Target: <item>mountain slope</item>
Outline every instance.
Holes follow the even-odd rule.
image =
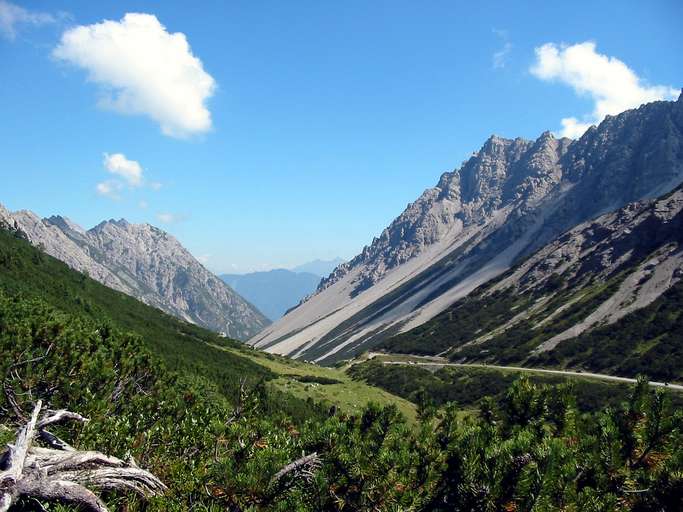
[[[128,294],[177,317],[238,339],[247,339],[270,322],[252,306],[206,269],[171,235],[148,224],[134,225],[124,220],[103,222],[87,231],[67,219],[57,216],[41,219],[30,211],[9,212],[0,205],[0,223],[20,233],[34,245],[79,271],[85,273],[105,285]]]
[[[89,331],[88,336],[97,338],[113,331],[134,333],[136,341],[164,362],[167,367],[193,379],[207,380],[225,398],[234,404],[238,401],[241,386],[254,386],[263,381],[267,382],[268,398],[262,405],[268,409],[268,414],[286,414],[298,420],[313,417],[327,417],[329,406],[334,405],[347,412],[361,408],[371,401],[380,404],[394,404],[409,417],[414,417],[412,406],[403,400],[373,387],[352,382],[339,370],[320,367],[256,352],[246,345],[169,315],[130,296],[112,289],[70,268],[62,262],[40,251],[13,233],[0,228],[0,302],[6,299],[17,303],[35,301],[76,319],[99,324],[100,332]],[[30,322],[26,330],[49,345],[60,332],[37,330]],[[311,386],[308,377],[337,377],[340,382],[331,385]],[[0,310],[0,339],[6,334],[10,341],[13,334]],[[82,347],[66,347],[74,359]],[[147,369],[144,365],[138,368],[142,372]],[[138,357],[134,352],[125,356]]]
[[[461,362],[480,361],[492,363],[569,366],[633,376],[641,372],[662,380],[683,380],[683,222],[683,187],[679,186],[674,192],[656,200],[629,204],[621,209],[580,225],[565,233],[499,278],[486,284],[419,327],[385,340],[379,347],[389,351],[428,354],[447,353],[452,360]]]
[[[332,384],[310,365],[248,350],[246,346],[234,343],[232,356],[253,353],[252,365],[281,380],[296,380],[295,395],[309,388],[337,387],[350,408],[337,410],[297,399],[301,416],[294,417],[268,386],[239,385],[239,394],[229,401],[206,375],[204,364],[188,353],[186,373],[171,373],[145,346],[146,338],[120,330],[71,294],[64,297],[62,291],[99,291],[91,297],[97,306],[100,292],[162,317],[163,313],[97,283],[21,241],[6,239],[0,232],[0,276],[20,287],[14,294],[0,288],[0,373],[5,376],[0,401],[0,444],[13,443],[24,412],[41,399],[48,409],[79,411],[91,420],[83,424],[56,426],[60,438],[82,450],[96,450],[131,461],[159,477],[168,488],[164,495],[143,500],[129,493],[103,492],[109,510],[160,512],[187,510],[295,510],[300,511],[339,510],[341,502],[347,510],[451,510],[464,502],[463,510],[479,510],[492,503],[495,510],[521,510],[530,502],[548,504],[549,509],[610,510],[620,503],[633,510],[679,510],[683,454],[680,429],[680,412],[667,394],[651,392],[642,381],[625,401],[597,412],[581,414],[568,387],[537,386],[527,379],[518,380],[502,395],[482,402],[482,413],[463,416],[460,404],[445,407],[437,418],[424,391],[419,402],[420,423],[408,423],[395,407],[383,407],[358,400],[359,390],[374,389],[359,382]],[[208,353],[217,364],[226,354],[200,342],[215,335],[169,317],[170,323],[183,324],[200,336],[187,340],[196,355]],[[244,368],[215,365],[216,375],[239,379]],[[283,468],[289,472],[293,465],[315,474],[311,479],[288,475],[282,485]],[[42,493],[26,509],[55,509]],[[382,392],[376,396],[415,408]],[[68,304],[73,312],[65,315],[63,305]],[[575,479],[577,471],[591,478]],[[626,484],[614,485],[615,476]]]
[[[285,269],[276,269],[266,272],[256,272],[245,274],[223,274],[218,276],[235,291],[255,306],[272,321],[282,317],[291,308],[295,306],[303,299],[314,292],[321,278],[316,274],[304,272],[295,272]]]
[[[327,362],[345,358],[392,335],[421,325],[479,286],[497,276],[563,232],[584,221],[632,202],[666,193],[683,180],[683,96],[676,102],[655,102],[607,119],[576,141],[555,138],[548,132],[534,141],[493,137],[458,170],[443,174],[436,187],[428,190],[356,257],[322,281],[316,295],[250,340],[253,345],[270,351]]]

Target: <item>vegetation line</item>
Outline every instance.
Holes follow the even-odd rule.
[[[492,365],[477,363],[450,363],[428,362],[404,361],[382,361],[386,365],[415,365],[441,367],[467,367],[484,368],[528,372],[541,373],[589,378],[629,383],[636,383],[638,379],[596,373],[532,368],[513,366]],[[665,387],[672,390],[683,391],[683,385],[673,384],[662,382],[656,382],[650,381],[649,384],[656,387]]]

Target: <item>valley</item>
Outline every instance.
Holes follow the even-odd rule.
[[[518,363],[531,356],[551,362],[554,350],[560,351],[604,325],[627,321],[673,287],[681,279],[680,242],[680,189],[673,192],[683,179],[683,94],[674,102],[654,102],[603,120],[577,140],[557,138],[547,131],[534,141],[493,136],[457,170],[443,174],[436,187],[427,190],[359,254],[322,281],[317,292],[292,311],[251,338],[248,343],[266,351],[332,364],[376,347],[419,353],[435,354],[452,347],[454,359],[460,349],[464,357]],[[482,305],[500,309],[498,318],[485,320],[491,331],[465,340],[461,328],[468,320],[467,307],[477,308],[475,315],[482,321]],[[442,344],[431,332],[457,309],[456,323],[447,328],[463,338],[460,346]],[[656,370],[662,378],[678,378],[680,342],[664,341],[675,353],[671,366]],[[644,369],[633,362],[629,377]],[[649,342],[643,339],[640,350]]]
[[[0,85],[2,190],[0,220],[0,512],[681,512],[683,508],[683,92],[680,88],[681,7],[675,2],[608,4],[416,2],[212,2],[191,6],[182,2],[0,2],[0,47],[6,72]]]
[[[557,457],[552,448],[558,439],[568,443],[575,435],[591,436],[596,426],[637,413],[650,420],[627,428],[659,451],[667,465],[680,446],[674,424],[679,397],[672,389],[663,395],[639,380],[634,387],[621,382],[600,383],[588,375],[541,375],[538,371],[520,379],[516,370],[444,364],[434,357],[424,364],[444,366],[432,372],[413,362],[414,356],[378,356],[340,368],[329,368],[260,351],[175,318],[118,291],[106,287],[33,247],[16,232],[0,231],[0,345],[3,354],[0,369],[6,377],[0,400],[3,412],[0,440],[11,443],[16,415],[28,409],[35,394],[41,395],[54,406],[77,411],[91,420],[85,427],[61,427],[57,432],[79,449],[134,456],[136,463],[151,470],[167,488],[160,496],[122,496],[129,510],[185,510],[199,502],[209,510],[226,507],[286,510],[295,507],[304,510],[336,509],[340,495],[353,510],[372,507],[380,485],[382,501],[442,511],[441,502],[476,502],[478,494],[451,485],[448,460],[466,460],[482,449],[506,445],[468,478],[471,486],[487,477],[480,471],[509,467],[509,457],[527,457],[529,442],[545,448],[525,464],[549,463]],[[616,439],[596,445],[577,445],[563,456],[589,471],[602,471],[599,454]],[[275,476],[291,463],[302,460],[313,460],[319,482],[288,480],[276,485]],[[614,461],[614,470],[659,487],[666,467],[647,468]],[[505,487],[487,497],[503,504],[512,499]],[[631,494],[600,488],[605,501]],[[638,443],[631,452],[636,459],[646,446]],[[117,508],[117,498],[104,497],[108,506]],[[652,437],[652,422],[663,422]],[[484,437],[475,442],[468,431]]]

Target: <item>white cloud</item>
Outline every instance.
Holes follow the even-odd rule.
[[[563,118],[561,122],[563,127],[561,135],[575,138],[580,136],[593,124],[599,123],[608,115],[616,115],[628,109],[637,107],[644,103],[666,99],[675,99],[679,91],[669,86],[656,85],[652,86],[648,85],[622,61],[616,58],[597,53],[595,43],[589,41],[570,46],[548,43],[535,49],[536,61],[530,70],[533,75],[544,81],[558,81],[571,86],[578,95],[590,97],[594,102],[594,110],[580,120],[575,117]]]
[[[137,161],[127,159],[123,153],[116,153],[112,154],[104,153],[103,165],[107,171],[121,177],[132,187],[137,187],[142,184],[143,176],[143,169]]]
[[[155,191],[159,191],[163,186],[163,184],[157,181],[149,183],[149,187],[153,190]]]
[[[145,183],[143,167],[136,160],[129,160],[123,153],[104,153],[102,164],[106,171],[115,176],[115,178],[104,181],[97,184],[96,189],[99,195],[119,200],[124,189],[140,188]],[[148,185],[154,190],[158,190],[159,186],[158,182],[153,182]],[[140,208],[146,208],[148,203],[142,199],[138,204]]]
[[[101,182],[96,185],[96,191],[99,195],[111,198],[111,199],[118,200],[121,198],[120,193],[124,185],[118,181],[114,180],[106,180],[108,181]]]
[[[31,11],[4,0],[0,0],[0,35],[10,40],[15,40],[19,25],[32,25],[37,26],[55,22],[56,20],[53,16],[47,13]]]
[[[501,30],[493,29],[494,34],[503,42],[503,46],[493,54],[492,59],[492,65],[494,69],[500,69],[504,68],[506,64],[507,58],[512,50],[513,46],[508,39],[508,32],[505,30]]]
[[[568,137],[573,139],[577,139],[581,137],[588,129],[599,121],[595,123],[587,122],[579,122],[574,116],[569,118],[563,118],[561,121],[562,129],[560,133],[561,137]]]
[[[206,105],[207,100],[213,95],[216,86],[213,78],[205,72],[201,61],[193,55],[185,35],[179,32],[169,33],[154,15],[128,12],[119,22],[107,20],[97,24],[73,27],[64,33],[59,44],[53,51],[54,57],[85,69],[88,73],[88,79],[102,86],[100,105],[121,113],[148,116],[159,124],[163,133],[175,137],[184,137],[208,131],[212,126],[211,115]]]
[[[149,205],[147,201],[143,200],[140,200],[138,203],[139,208],[143,209],[147,209]]]

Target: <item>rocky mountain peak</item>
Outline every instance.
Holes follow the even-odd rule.
[[[522,138],[508,139],[493,134],[458,170],[442,174],[436,187],[427,190],[414,202],[409,204],[403,213],[354,259],[335,270],[333,274],[320,282],[319,290],[324,289],[343,277],[355,268],[362,267],[358,281],[357,291],[361,291],[375,283],[389,271],[423,252],[428,247],[442,240],[448,234],[454,235],[473,225],[484,224],[494,217],[501,208],[524,208],[530,203],[538,202],[558,183],[562,175],[558,163],[571,141],[567,139],[558,140],[549,132],[545,132],[534,142]]]
[[[494,135],[487,140],[480,150],[463,165],[459,171],[460,178],[461,198],[465,203],[476,202],[482,205],[486,204],[489,209],[493,206],[492,197],[500,191],[503,182],[506,178],[511,164],[517,161],[529,147],[532,142],[519,138],[513,140],[500,137]]]
[[[0,208],[0,225],[24,234],[30,242],[77,270],[87,274],[105,285],[135,297],[172,315],[239,339],[247,339],[269,323],[263,315],[207,270],[172,236],[162,230],[148,224],[133,224],[124,219],[104,221],[87,231],[65,217],[58,216],[42,219],[30,211],[10,212]]]
[[[575,141],[545,132],[533,141],[492,136],[457,170],[442,174],[436,187],[427,189],[357,256],[320,283],[317,293],[251,341],[276,352],[317,359],[338,358],[361,349],[392,331],[414,328],[571,228],[632,202],[654,198],[670,191],[683,181],[683,102],[660,101],[608,118]]]
[[[92,230],[97,231],[104,230],[110,227],[114,227],[124,229],[126,229],[132,225],[126,219],[122,218],[117,220],[113,218],[102,222],[95,226]]]
[[[79,225],[68,218],[58,215],[54,215],[44,220],[48,223],[56,226],[64,231],[69,230],[82,235],[86,235],[86,231]]]
[[[683,110],[680,102],[657,101],[606,119],[598,126],[589,130],[578,140],[573,143],[561,160],[567,182],[576,184],[577,188],[572,195],[572,202],[565,207],[577,214],[576,219],[586,215],[588,210],[595,210],[597,214],[612,210],[623,204],[645,198],[653,198],[670,190],[683,180]]]

